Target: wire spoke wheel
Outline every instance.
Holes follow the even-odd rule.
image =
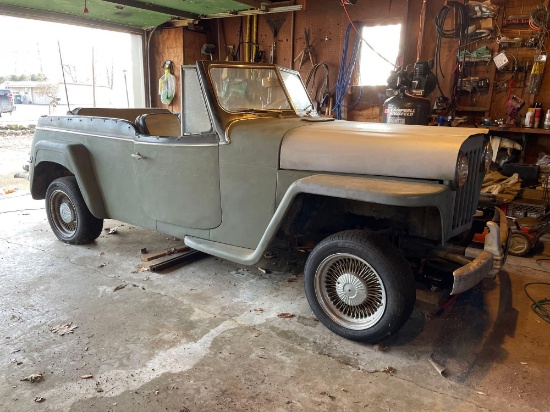
[[[76,207],[66,193],[60,190],[54,190],[49,197],[50,209],[52,212],[52,221],[58,230],[68,237],[72,236],[76,233],[78,226],[78,221]]]
[[[397,332],[404,324],[410,316],[414,307],[416,293],[414,279],[410,266],[401,251],[386,239],[363,230],[348,230],[333,234],[322,241],[313,249],[309,256],[304,269],[304,285],[307,299],[313,312],[322,324],[335,333],[345,338],[363,342],[376,343]]]
[[[355,330],[363,330],[369,328],[378,323],[384,313],[387,303],[386,292],[382,279],[375,269],[363,259],[348,253],[336,253],[325,258],[318,267],[315,276],[315,293],[320,304],[325,313],[335,322],[345,328]]]

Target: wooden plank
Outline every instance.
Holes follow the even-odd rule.
[[[198,251],[188,248],[189,250],[182,252],[176,253],[157,259],[153,262],[141,266],[146,270],[157,272],[163,270],[167,268],[186,261],[203,253]]]
[[[190,249],[190,248],[186,246],[182,246],[184,247],[170,248],[165,250],[153,252],[147,254],[143,254],[141,257],[141,261],[146,262],[160,258],[166,256],[181,252],[184,252]]]

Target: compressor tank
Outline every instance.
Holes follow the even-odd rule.
[[[431,104],[428,99],[421,97],[415,97],[405,93],[400,93],[384,101],[382,122],[385,123],[415,125],[428,125],[430,117]]]

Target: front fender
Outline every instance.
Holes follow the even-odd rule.
[[[186,236],[185,241],[186,245],[209,254],[237,262],[241,264],[252,265],[259,261],[281,224],[295,197],[302,193],[361,201],[391,206],[420,207],[435,207],[439,210],[441,218],[442,239],[446,239],[446,229],[445,221],[449,221],[453,209],[448,206],[452,204],[453,194],[446,185],[419,182],[334,175],[317,174],[299,179],[291,184],[279,204],[264,234],[255,250],[232,246],[217,242]]]
[[[449,231],[447,222],[452,222],[452,208],[448,206],[453,204],[453,193],[448,186],[442,184],[388,179],[336,175],[316,174],[298,180],[291,184],[281,201],[273,219],[277,218],[277,214],[282,208],[286,211],[291,204],[295,196],[300,193],[305,193],[335,198],[339,198],[390,206],[413,207],[434,207],[438,209],[441,220],[441,238],[444,242]]]
[[[91,154],[83,144],[77,143],[63,142],[47,140],[37,141],[33,149],[32,169],[30,174],[31,186],[31,193],[34,198],[40,198],[37,194],[36,183],[37,177],[35,174],[41,163],[48,162],[63,166],[75,176],[80,190],[88,208],[93,215],[98,218],[108,218],[103,199],[95,174],[91,160]]]

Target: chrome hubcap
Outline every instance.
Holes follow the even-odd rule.
[[[60,206],[60,216],[62,220],[66,223],[71,223],[74,219],[74,217],[72,211],[70,207],[67,203],[62,203]]]
[[[334,322],[348,329],[357,330],[367,329],[377,324],[383,316],[387,303],[385,287],[379,274],[368,262],[354,255],[345,253],[336,253],[325,258],[318,267],[315,276],[315,291],[317,299],[323,310]]]
[[[360,278],[350,273],[345,273],[336,280],[336,290],[338,297],[348,305],[352,306],[356,306],[361,304],[365,300],[367,296],[367,292],[366,285],[362,282]]]

